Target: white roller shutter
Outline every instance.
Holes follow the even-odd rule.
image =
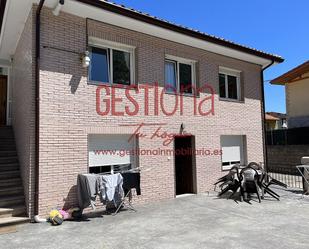
[[[135,146],[135,138],[129,141],[131,135],[116,135],[89,135],[88,140],[89,165],[89,167],[106,166],[119,165],[132,164],[133,166],[135,159],[134,161],[135,156],[130,152],[134,152]]]
[[[244,140],[243,136],[237,135],[223,135],[225,136],[221,136],[222,158],[222,165],[224,170],[227,169],[231,168],[234,164],[239,163],[243,164],[244,162],[244,151],[243,140]]]

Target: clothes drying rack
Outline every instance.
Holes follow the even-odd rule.
[[[122,199],[121,203],[118,206],[116,210],[112,215],[114,216],[123,208],[129,209],[135,212],[137,212],[137,211],[132,204],[132,189],[129,189],[129,190]],[[139,168],[134,168],[126,170],[120,170],[122,169],[116,170],[112,170],[112,172],[108,172],[98,174],[100,175],[110,175],[120,173],[140,173],[140,168],[138,167]]]
[[[308,179],[309,173],[309,165],[297,165],[296,167],[299,172],[301,175],[304,181],[302,182],[305,184],[309,185],[309,177]],[[307,191],[305,192],[303,192],[302,197],[305,196],[303,195],[308,193],[308,191]],[[305,188],[304,189],[305,191]]]

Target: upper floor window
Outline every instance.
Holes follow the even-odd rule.
[[[134,48],[124,45],[114,43],[106,41],[100,41],[95,38],[93,38],[89,40],[90,42],[90,56],[91,60],[89,70],[89,79],[91,82],[102,83],[115,84],[128,85],[133,84],[134,80]]]
[[[240,93],[240,72],[235,70],[220,67],[219,74],[219,94],[220,98],[225,99],[236,100],[240,100]]]
[[[178,93],[193,94],[195,89],[195,83],[196,79],[195,72],[195,62],[193,61],[172,56],[166,56],[165,63],[165,88],[166,92],[174,93]]]

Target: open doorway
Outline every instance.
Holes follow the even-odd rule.
[[[1,75],[0,76],[0,126],[2,126],[6,125],[7,109],[7,76]]]
[[[175,149],[175,183],[176,195],[189,194],[196,193],[196,169],[195,164],[196,166],[195,159],[195,137],[190,135],[191,136],[179,136],[175,137],[174,143]]]

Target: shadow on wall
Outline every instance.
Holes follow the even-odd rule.
[[[87,69],[82,67],[79,54],[61,51],[49,48],[43,48],[41,54],[42,59],[41,60],[40,69],[43,71],[48,72],[49,76],[46,78],[42,78],[42,84],[47,83],[45,80],[49,80],[50,78],[55,78],[58,80],[54,82],[54,86],[58,89],[62,89],[64,84],[70,87],[71,94],[75,94],[78,88],[83,77],[87,78]]]
[[[174,43],[174,42],[152,37],[150,42],[148,35],[146,35],[118,27],[113,26],[113,31],[110,36],[111,27],[96,22],[90,26],[89,30],[97,34],[106,34],[106,39],[116,40],[121,43],[121,41],[130,39],[131,45],[136,46],[138,77],[137,82],[143,83],[158,82],[163,85],[160,81],[164,81],[164,56],[165,52],[185,58],[191,58],[198,61],[196,70],[197,74],[198,88],[206,84],[211,85],[217,94],[219,91],[219,66],[224,66],[228,68],[233,68],[244,71],[242,75],[241,86],[241,91],[244,95],[245,99],[260,99],[260,67],[256,65],[251,64],[225,56],[220,56],[209,52],[194,48],[190,48],[184,45]],[[48,72],[51,79],[54,73],[64,74],[71,77],[70,81],[66,76],[58,81],[55,89],[63,89],[63,83],[70,87],[71,93],[75,94],[83,77],[87,77],[87,70],[83,68],[80,58],[80,54],[83,54],[87,48],[86,43],[86,20],[75,16],[61,14],[57,17],[53,16],[50,10],[45,8],[42,17],[42,30],[41,45],[50,47],[43,47],[41,51],[41,70]],[[150,58],[149,54],[154,56],[154,58]],[[155,71],[151,70],[156,67]]]
[[[64,203],[63,207],[61,207],[65,210],[76,207],[78,207],[77,194],[77,185],[73,185],[70,189],[68,193],[66,198],[63,199]]]
[[[69,85],[70,85],[72,95],[73,93],[74,95],[77,90],[81,80],[82,76],[81,74],[79,75],[75,75],[77,74],[73,75],[71,76],[73,77],[71,77]]]
[[[56,75],[53,77],[60,77],[59,80],[58,86],[54,86],[58,89],[62,89],[64,83],[69,85],[71,93],[75,94],[80,85],[80,82],[85,78],[86,83],[88,80],[88,76],[87,69],[82,67],[82,64],[80,60],[80,55],[75,53],[59,51],[54,49],[48,48],[44,48],[42,51],[42,61],[40,66],[41,70],[46,71],[50,73],[50,75]],[[243,101],[246,99],[251,99],[255,100],[258,99],[259,86],[259,82],[255,85],[251,86],[247,84],[250,80],[258,78],[260,76],[258,72],[251,73],[248,78],[247,72],[244,72],[241,77],[242,77],[242,84],[245,84],[240,86],[242,88],[241,101]],[[219,94],[219,87],[218,79],[216,79],[216,82],[208,82],[207,79],[202,79],[201,75],[198,75],[199,82],[198,83],[197,88],[201,88],[202,92],[210,94],[212,92],[209,87],[211,87],[215,95]],[[157,78],[156,80],[150,79],[145,82],[157,82]],[[57,74],[61,74],[66,75],[63,79],[62,76],[56,76]],[[71,78],[68,80],[67,75]],[[160,86],[164,85],[159,82]],[[162,72],[164,72],[164,68],[162,68]],[[138,56],[143,57],[143,54]],[[148,66],[151,68],[151,65]]]

